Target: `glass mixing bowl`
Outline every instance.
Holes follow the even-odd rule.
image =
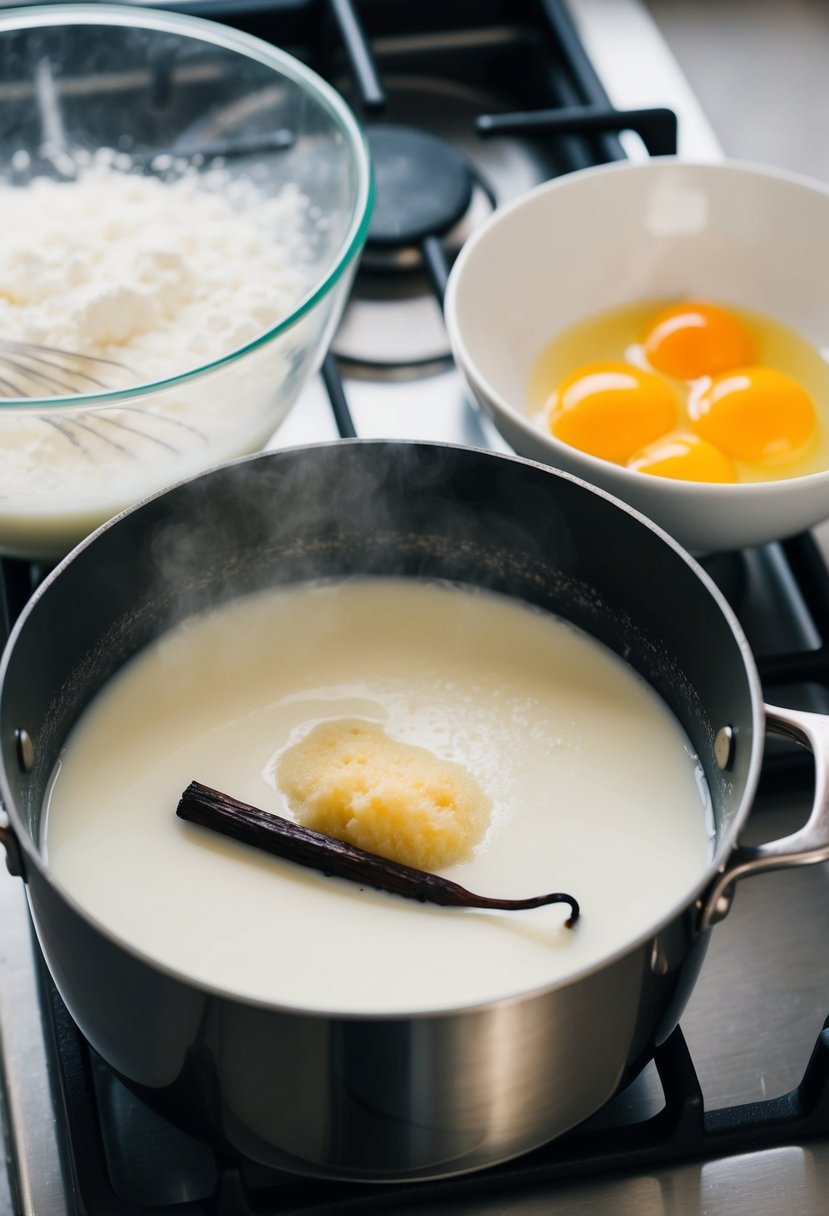
[[[28,558],[57,558],[103,521],[150,493],[212,465],[259,449],[267,442],[321,362],[342,311],[368,224],[371,205],[371,166],[361,130],[340,96],[300,62],[262,41],[198,18],[122,6],[89,4],[39,6],[8,11],[0,17],[0,215],[7,235],[0,276],[0,553]],[[53,215],[69,214],[56,187],[90,173],[90,162],[100,170],[218,195],[217,203],[262,231],[261,207],[289,199],[284,235],[293,286],[287,313],[240,338],[214,309],[227,350],[208,325],[198,336],[200,358],[162,375],[119,363],[115,314],[123,304],[104,295],[90,305],[96,324],[114,332],[114,363],[98,363],[51,350],[10,348],[8,329],[16,299],[24,298],[40,260],[39,231],[26,232],[25,218],[9,233],[9,209],[19,190],[52,189]],[[176,292],[197,267],[182,247],[157,261]],[[265,258],[260,271],[247,277],[264,307],[279,291]],[[105,235],[116,223],[99,193],[90,209]],[[223,290],[238,271],[222,246],[222,269],[212,277]],[[188,338],[173,309],[166,321],[167,341]]]

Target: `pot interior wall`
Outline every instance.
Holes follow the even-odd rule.
[[[728,621],[693,565],[644,522],[584,485],[522,461],[477,451],[429,444],[357,441],[270,453],[229,465],[166,492],[107,526],[50,578],[25,613],[9,648],[0,700],[3,758],[16,824],[38,845],[43,796],[63,742],[81,711],[112,673],[163,630],[190,613],[248,591],[279,583],[370,574],[446,579],[506,593],[560,614],[604,642],[640,671],[674,710],[700,757],[710,785],[721,841],[741,807],[752,753],[752,698],[745,660]],[[737,732],[734,765],[723,775],[714,759],[715,732],[727,723]],[[17,729],[27,729],[35,744],[35,765],[29,774],[20,772],[14,739]]]

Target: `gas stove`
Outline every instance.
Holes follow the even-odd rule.
[[[320,1183],[226,1158],[168,1126],[130,1095],[90,1051],[61,1004],[34,946],[22,883],[0,873],[0,1123],[5,1135],[7,1169],[0,1168],[0,1210],[31,1216],[273,1216],[291,1213],[520,1213],[753,1216],[784,1211],[822,1213],[829,1185],[829,959],[820,945],[829,929],[829,886],[824,866],[772,874],[741,888],[730,916],[717,929],[682,1025],[640,1077],[599,1114],[553,1144],[497,1168],[447,1181],[399,1187]],[[645,10],[636,0],[440,0],[361,0],[194,0],[165,6],[231,23],[279,44],[311,64],[346,95],[367,129],[376,161],[378,207],[354,292],[326,362],[270,445],[280,447],[350,436],[439,440],[504,451],[505,444],[467,398],[452,364],[439,305],[447,273],[457,249],[495,207],[550,177],[602,161],[677,151],[698,160],[720,156],[716,139]],[[744,624],[770,702],[829,712],[829,546],[821,533],[704,562]],[[813,780],[808,760],[784,746],[768,746],[760,791],[748,830],[754,840],[782,835],[806,817]],[[2,591],[7,624],[16,615],[43,571],[4,561]]]

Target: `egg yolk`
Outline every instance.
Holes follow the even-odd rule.
[[[655,375],[623,362],[606,361],[582,366],[563,379],[550,400],[549,429],[556,438],[586,453],[617,463],[624,462],[642,447],[674,426],[677,412],[677,399],[669,385]]]
[[[815,432],[816,420],[814,405],[807,391],[792,377],[777,369],[755,366],[741,368],[715,378],[689,400],[688,409],[695,433],[717,446],[734,459],[745,461],[764,461],[792,455],[805,446]]]
[[[628,467],[640,472],[676,479],[709,482],[734,482],[738,479],[733,463],[726,454],[709,442],[694,435],[677,433],[660,438],[647,446],[628,461]]]
[[[643,341],[643,349],[648,362],[654,369],[682,380],[693,380],[705,375],[716,375],[729,369],[752,363],[756,357],[754,342],[747,328],[739,318],[724,308],[713,304],[686,302],[666,308],[658,314]]]

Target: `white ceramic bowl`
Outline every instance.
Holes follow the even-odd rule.
[[[753,546],[799,532],[829,517],[829,471],[774,481],[726,484],[680,481],[639,473],[576,450],[543,431],[532,420],[526,391],[532,365],[555,334],[583,318],[627,303],[675,298],[705,298],[762,313],[787,325],[829,355],[829,188],[808,179],[771,169],[734,162],[691,163],[669,157],[642,163],[621,163],[584,170],[546,183],[497,211],[465,245],[452,270],[444,307],[454,356],[475,398],[516,453],[576,474],[639,509],[694,552]]]

